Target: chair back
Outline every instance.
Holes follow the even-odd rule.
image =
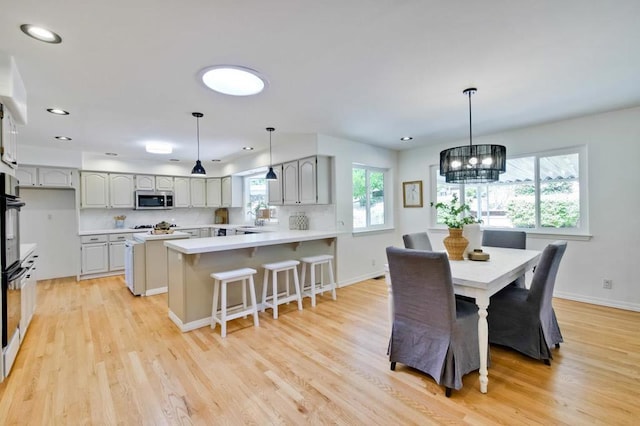
[[[427,232],[421,232],[417,233],[407,234],[403,235],[403,239],[405,248],[410,249],[423,250],[432,251],[432,247]]]
[[[560,263],[567,246],[567,242],[562,240],[558,240],[546,246],[542,253],[535,270],[527,299],[528,302],[538,304],[541,311],[552,310],[551,304],[555,282]]]
[[[446,253],[388,247],[387,254],[394,306],[394,323],[399,321],[411,324],[419,324],[435,332],[450,333],[456,318],[456,308],[454,292],[449,261]]]
[[[484,230],[483,233],[482,246],[507,248],[526,249],[526,233],[523,231],[497,230]]]

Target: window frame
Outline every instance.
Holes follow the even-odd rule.
[[[356,228],[354,223],[353,206],[352,207],[352,217],[351,226],[353,234],[392,229],[392,224],[390,223],[392,219],[392,209],[393,209],[391,189],[391,177],[389,168],[371,166],[359,163],[352,163],[351,172],[352,183],[351,188],[351,194],[353,199],[353,173],[354,169],[361,169],[365,170],[366,218],[366,226]],[[370,198],[369,172],[381,172],[383,176],[383,195],[384,219],[382,224],[375,225],[371,225]]]
[[[533,183],[535,188],[535,226],[531,228],[489,226],[481,225],[487,229],[506,229],[523,231],[529,234],[572,236],[581,236],[590,237],[589,228],[588,180],[587,159],[587,145],[581,145],[550,150],[539,151],[509,156],[508,160],[529,157],[534,157],[534,179]],[[579,185],[579,199],[580,219],[578,227],[566,228],[553,228],[540,226],[541,185],[547,181],[540,181],[540,158],[577,154],[579,175],[577,180]],[[431,177],[430,191],[431,199],[437,202],[438,164],[430,166],[429,172]],[[460,201],[465,202],[466,186],[473,187],[489,186],[493,184],[474,184],[470,185],[460,184]],[[430,226],[434,229],[446,229],[445,225],[436,223],[437,215],[432,208],[430,219]]]

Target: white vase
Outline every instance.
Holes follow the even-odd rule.
[[[469,243],[464,253],[464,257],[468,259],[468,253],[473,251],[475,249],[481,249],[482,243],[482,232],[479,223],[469,224],[463,226],[463,231],[462,235],[467,239]]]

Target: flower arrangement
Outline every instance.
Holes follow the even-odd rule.
[[[436,210],[442,212],[442,218],[445,224],[450,228],[457,229],[461,229],[464,225],[476,223],[481,223],[481,221],[476,219],[473,215],[467,214],[465,213],[470,211],[470,206],[464,203],[458,204],[458,196],[454,193],[450,202],[446,203],[441,202],[434,204],[434,202],[429,203],[431,206],[436,208]]]

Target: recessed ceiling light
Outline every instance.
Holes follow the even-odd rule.
[[[255,148],[248,146],[246,146],[242,148],[243,150],[250,151],[254,149]]]
[[[205,85],[209,88],[220,93],[235,96],[246,96],[258,94],[264,90],[268,83],[267,79],[258,72],[252,69],[240,66],[228,65],[220,65],[206,68],[200,72],[201,78]]]
[[[48,108],[47,111],[53,114],[58,115],[69,115],[69,112],[61,109],[55,108]]]
[[[213,159],[210,161],[215,162],[221,162],[221,160],[219,159]]]
[[[55,139],[65,141],[71,141],[72,139],[72,138],[64,136],[55,136]]]
[[[403,141],[408,141],[413,139],[413,137],[407,136],[403,137],[401,137],[400,140]]]
[[[172,148],[170,144],[162,142],[147,142],[145,148],[146,148],[146,152],[156,154],[168,154],[172,153]]]
[[[173,158],[168,160],[174,162],[178,162],[181,160]]]
[[[106,152],[105,155],[110,156],[118,156],[118,154],[116,153],[110,152]]]
[[[61,43],[62,39],[59,35],[45,28],[37,26],[30,24],[24,24],[19,27],[25,34],[37,40],[49,43],[56,44]]]

